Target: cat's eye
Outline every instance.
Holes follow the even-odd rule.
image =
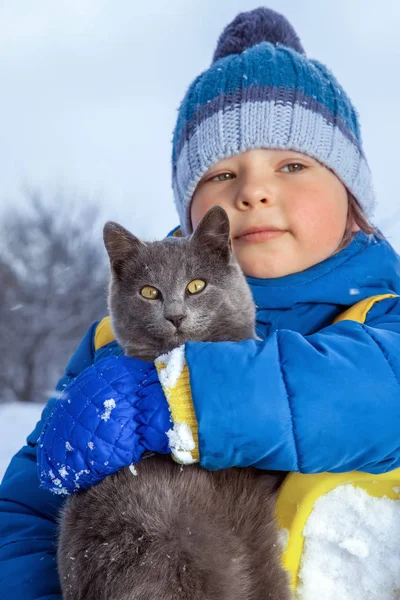
[[[140,293],[143,297],[147,299],[154,300],[160,298],[161,295],[158,289],[152,286],[145,286],[141,289]]]
[[[190,294],[194,294],[198,293],[203,290],[206,286],[206,282],[203,280],[197,279],[190,281],[186,288],[189,293]]]

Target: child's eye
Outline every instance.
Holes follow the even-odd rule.
[[[215,176],[209,179],[209,181],[213,181],[216,180],[221,181],[225,181],[233,177],[232,173],[228,173],[222,173]]]
[[[281,168],[281,172],[282,171],[285,169],[287,169],[287,171],[285,172],[294,173],[299,172],[307,167],[299,163],[290,163]]]

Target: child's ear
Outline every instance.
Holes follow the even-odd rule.
[[[191,241],[199,245],[203,248],[207,248],[211,252],[218,253],[218,255],[228,258],[231,256],[230,225],[228,216],[225,210],[221,207],[217,205],[208,210],[199,223],[195,231],[191,237]]]
[[[146,246],[139,239],[122,226],[115,222],[109,221],[105,225],[103,229],[103,238],[106,249],[109,256],[111,267],[118,276],[121,274],[121,270],[124,263],[128,258],[134,258],[139,251],[141,247]]]

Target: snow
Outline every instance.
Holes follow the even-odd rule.
[[[68,473],[68,472],[65,466],[63,466],[59,469],[59,473],[64,480],[67,477]]]
[[[195,444],[191,430],[188,424],[183,422],[179,422],[174,424],[173,428],[166,432],[169,440],[169,446],[172,453],[178,462],[185,464],[191,464],[197,461],[192,457],[191,450],[195,449]]]
[[[90,474],[89,470],[85,469],[83,469],[76,473],[75,474],[75,488],[79,490],[80,486],[78,483],[78,482],[80,478],[83,474]]]
[[[175,386],[182,372],[185,362],[185,348],[183,344],[170,352],[157,358],[155,362],[156,365],[165,364],[166,368],[159,372],[159,378],[163,388],[169,389]]]
[[[66,494],[67,496],[68,492],[67,489],[63,486],[61,480],[57,477],[55,476],[53,471],[50,468],[49,473],[48,473],[55,487],[52,487],[51,490],[54,494]],[[66,475],[67,474],[66,467],[61,467],[65,470]]]
[[[185,423],[176,423],[173,429],[171,429],[166,433],[169,439],[170,447],[180,448],[183,450],[195,450],[195,444],[190,427]]]
[[[155,362],[156,366],[165,366],[165,368],[158,370],[159,378],[168,399],[169,391],[175,386],[179,379],[186,363],[185,358],[185,346],[183,345],[172,350],[172,351],[157,358]],[[169,446],[174,457],[179,463],[186,464],[192,464],[197,462],[192,456],[191,451],[196,447],[190,427],[186,422],[176,422],[172,428],[166,432],[169,439]]]
[[[102,420],[106,421],[110,418],[111,412],[116,406],[116,403],[114,399],[106,399],[103,404],[105,408],[105,410],[101,417]]]
[[[135,464],[131,464],[129,467],[130,472],[135,476],[138,476],[138,472],[136,468],[136,465]]]
[[[369,495],[362,489],[348,484],[337,488],[317,500],[303,532],[305,543],[299,576],[301,581],[297,595],[298,600],[359,600],[394,600],[400,598],[400,502],[386,498],[376,498]]]
[[[40,418],[44,405],[39,403],[22,403],[6,403],[0,404],[0,478],[1,480],[7,467],[12,457],[26,442],[26,438],[33,430],[37,422]]]
[[[23,308],[23,304],[17,304],[13,306],[10,309],[10,311],[14,311],[19,310],[22,308]]]

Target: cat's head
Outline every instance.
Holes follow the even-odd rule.
[[[126,354],[151,361],[160,355],[188,341],[236,341],[255,338],[255,307],[247,282],[232,252],[228,216],[221,207],[215,206],[206,213],[193,234],[188,238],[170,237],[161,241],[143,242],[117,223],[107,222],[104,228],[104,242],[110,259],[111,273],[109,296],[109,306],[114,333]]]

